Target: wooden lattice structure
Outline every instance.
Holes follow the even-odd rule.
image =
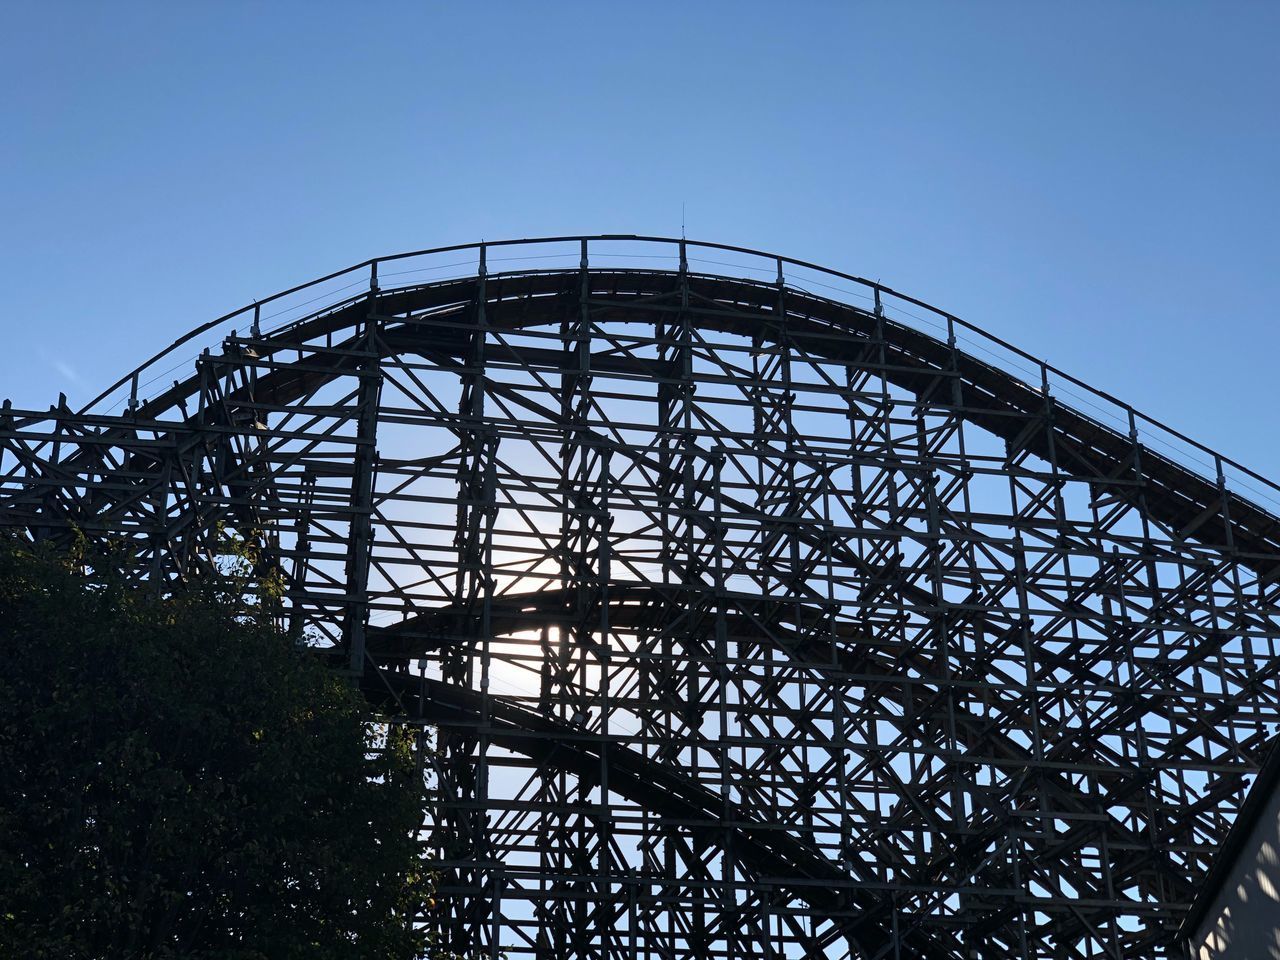
[[[873,283],[755,251],[660,238],[592,237],[477,245],[384,258],[297,288],[195,330],[84,409],[0,410],[0,522],[33,538],[114,537],[133,541],[141,575],[162,582],[214,561],[227,530],[253,540],[286,584],[285,621],[321,646],[405,721],[433,729],[431,817],[422,837],[441,873],[442,907],[424,916],[458,951],[515,958],[980,957],[1162,957],[1280,722],[1280,520],[1261,504],[1277,492],[1263,479],[953,317]],[[172,385],[153,377],[177,361]]]

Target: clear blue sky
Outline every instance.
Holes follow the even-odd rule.
[[[685,201],[689,236],[770,249],[874,278],[947,308],[1278,479],[1277,398],[1280,303],[1280,4],[1274,3],[582,3],[86,3],[8,1],[0,34],[0,221],[4,332],[0,392],[19,405],[45,407],[62,390],[81,402],[184,330],[253,298],[376,254],[484,238],[579,232],[678,233]]]

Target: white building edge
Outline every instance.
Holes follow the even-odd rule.
[[[1179,936],[1186,944],[1188,960],[1280,960],[1280,743],[1271,752],[1182,925]]]

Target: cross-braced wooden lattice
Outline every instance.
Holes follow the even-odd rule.
[[[982,957],[1155,957],[1172,955],[1171,935],[1233,818],[1280,718],[1279,520],[1227,483],[1234,465],[1212,456],[1204,474],[1154,443],[1172,435],[1119,404],[1119,430],[1062,402],[1069,380],[1041,363],[1026,377],[961,342],[977,332],[942,312],[936,338],[894,311],[925,307],[877,285],[820,297],[789,275],[854,281],[775,257],[776,275],[748,279],[689,262],[715,246],[664,241],[671,265],[592,256],[622,238],[570,238],[576,263],[490,271],[497,244],[470,248],[468,276],[384,287],[391,258],[366,264],[364,287],[263,332],[262,304],[168,388],[144,400],[135,372],[124,408],[5,410],[0,418],[0,522],[40,539],[83,533],[132,539],[142,574],[162,582],[215,559],[228,529],[253,540],[286,583],[285,616],[409,722],[436,729],[425,845],[441,874],[442,906],[420,918],[460,952],[517,958]]]

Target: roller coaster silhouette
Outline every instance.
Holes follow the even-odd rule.
[[[439,872],[443,906],[422,916],[459,951],[516,958],[1006,958],[1174,956],[1173,933],[1240,806],[1280,720],[1280,526],[1271,482],[953,316],[876,283],[767,253],[676,239],[600,235],[466,245],[381,258],[297,287],[195,329],[81,409],[0,410],[0,523],[38,540],[84,534],[133,541],[140,576],[165,581],[215,561],[227,530],[252,541],[286,585],[282,615],[405,722],[432,729],[430,816],[421,836]]]

